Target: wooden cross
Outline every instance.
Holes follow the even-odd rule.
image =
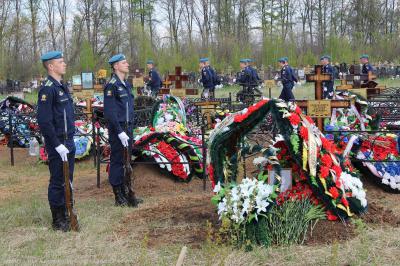
[[[166,86],[160,90],[160,94],[172,94],[179,97],[187,95],[197,95],[199,90],[195,89],[187,88],[183,89],[183,82],[185,82],[189,80],[189,79],[188,75],[184,74],[182,74],[182,69],[180,66],[176,66],[175,69],[175,74],[173,75],[168,74],[167,77],[166,82],[163,84],[169,86]],[[169,87],[172,83],[173,81],[174,83],[174,89],[170,89]]]
[[[315,74],[306,74],[306,82],[314,82],[315,86],[315,101],[303,100],[296,100],[296,104],[303,109],[307,109],[310,105],[312,103],[316,104],[329,103],[329,113],[334,108],[350,108],[350,100],[327,100],[321,101],[323,96],[323,87],[322,85],[324,81],[331,81],[331,75],[322,73],[322,65],[315,65]],[[321,132],[323,131],[323,117],[317,116],[313,116],[317,118],[317,125]]]
[[[173,81],[175,84],[175,89],[182,89],[182,81],[188,81],[188,75],[182,74],[182,69],[180,66],[176,66],[175,69],[175,74],[173,75],[168,75],[168,80]]]
[[[352,65],[350,68],[350,73],[349,75],[345,75],[345,80],[348,81],[352,81],[353,83],[353,88],[372,88],[376,87],[377,83],[372,81],[378,78],[371,71],[367,74],[362,74],[362,69],[361,65]],[[369,81],[366,83],[362,84],[363,81]]]

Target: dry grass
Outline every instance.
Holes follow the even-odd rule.
[[[50,229],[51,222],[47,199],[48,170],[46,165],[37,164],[35,160],[28,157],[26,150],[16,150],[17,159],[15,168],[10,166],[6,147],[0,147],[0,247],[0,264],[7,265],[174,265],[183,245],[188,245],[188,252],[184,265],[400,265],[400,228],[377,224],[366,224],[360,220],[355,220],[357,236],[351,240],[327,245],[308,246],[298,245],[287,247],[256,248],[250,252],[214,244],[208,239],[198,239],[195,243],[189,242],[185,233],[197,230],[206,231],[206,221],[208,216],[191,216],[202,201],[207,199],[207,194],[201,191],[201,182],[194,181],[189,184],[176,183],[158,175],[156,169],[145,172],[137,172],[138,175],[148,177],[151,182],[145,184],[143,179],[138,180],[138,186],[147,189],[147,194],[143,193],[146,201],[139,209],[118,208],[113,206],[112,194],[105,181],[100,189],[95,188],[95,171],[91,160],[76,164],[77,209],[82,230],[78,233],[66,233],[55,232]],[[394,214],[400,215],[398,204],[398,195],[381,194],[376,191],[371,191],[371,195],[385,207],[393,208]],[[163,206],[169,202],[177,204],[170,210]],[[105,171],[102,171],[102,180],[106,179]],[[206,205],[202,211],[208,210]],[[158,180],[161,184],[154,184]]]

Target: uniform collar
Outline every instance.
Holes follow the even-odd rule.
[[[50,80],[54,84],[60,87],[63,87],[63,84],[53,78],[52,76],[48,75],[47,80]]]
[[[126,88],[127,88],[126,83],[126,81],[122,82],[118,76],[119,75],[113,74],[113,76],[116,80],[118,84],[124,86]]]

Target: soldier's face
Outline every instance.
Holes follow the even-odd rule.
[[[64,58],[59,58],[61,59],[54,59],[49,63],[48,68],[51,71],[59,75],[64,75],[66,72],[66,66],[67,66],[64,60]]]
[[[282,67],[286,64],[284,62],[279,62],[280,67]]]
[[[368,62],[368,59],[364,58],[361,58],[360,61],[363,65],[364,64]]]
[[[150,69],[154,68],[153,67],[153,64],[147,64],[147,68]]]
[[[245,63],[240,63],[240,68],[243,69],[247,66],[246,65]]]
[[[114,67],[115,70],[121,72],[125,74],[128,74],[129,72],[129,65],[127,61],[128,60],[123,60],[118,62],[117,62]]]

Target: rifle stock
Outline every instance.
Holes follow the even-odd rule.
[[[68,159],[67,161],[63,161],[63,168],[64,182],[65,196],[66,208],[70,219],[71,229],[74,231],[79,231],[79,226],[77,218],[77,216],[74,211],[72,201],[71,185],[69,175],[70,177],[69,168],[69,164]],[[67,129],[66,112],[64,108],[64,145],[66,145],[67,135]]]
[[[69,176],[69,166],[68,161],[64,161],[63,164],[63,168],[65,187],[65,198],[67,211],[69,216],[71,225],[71,229],[74,231],[79,231],[79,225],[77,220],[77,216],[74,211],[72,202],[71,187]]]

